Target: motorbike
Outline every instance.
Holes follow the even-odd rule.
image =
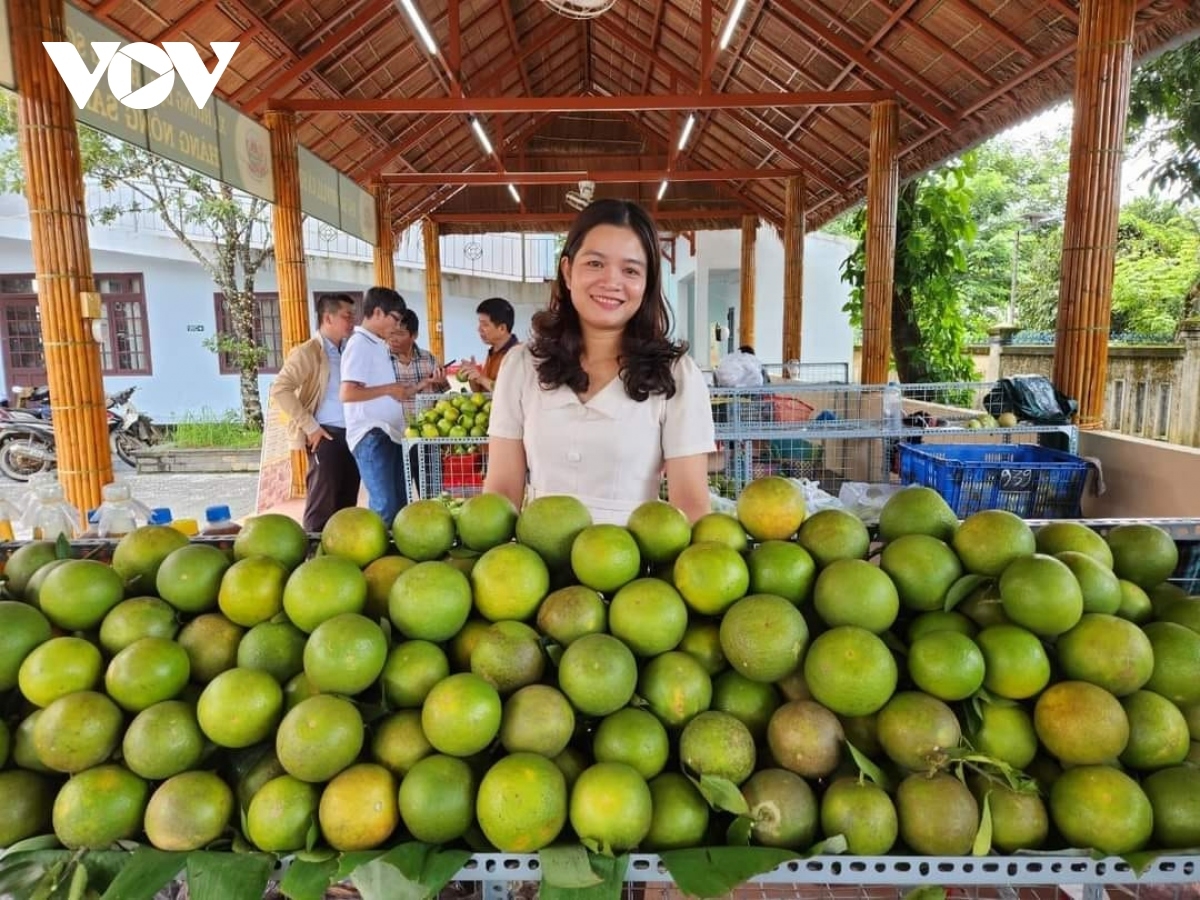
[[[55,436],[47,398],[44,418],[32,409],[0,407],[0,474],[19,482],[27,481],[31,475],[55,469],[57,464]],[[112,450],[126,464],[136,467],[136,454],[161,440],[161,432],[146,415],[138,411],[131,398],[136,388],[130,387],[108,398],[107,410],[108,426]],[[28,389],[13,389],[25,396]]]

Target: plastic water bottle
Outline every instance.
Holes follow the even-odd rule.
[[[235,534],[241,530],[241,526],[234,522],[228,505],[214,505],[206,508],[205,513],[206,524],[200,534],[205,535],[226,535]]]
[[[101,492],[103,501],[98,509],[99,517],[96,530],[99,538],[118,538],[133,531],[138,525],[139,520],[144,523],[149,520],[151,512],[145,505],[134,499],[128,485],[120,482],[113,482],[103,486]]]
[[[13,503],[0,498],[0,542],[11,542],[15,540],[15,524],[20,520],[21,514],[17,507]]]
[[[60,535],[71,541],[81,530],[78,511],[66,501],[61,485],[56,481],[41,482],[35,488],[34,497],[27,516],[34,540],[56,541]]]
[[[890,432],[899,432],[903,427],[904,411],[902,390],[898,384],[890,381],[883,391],[882,399],[883,415],[886,428]]]

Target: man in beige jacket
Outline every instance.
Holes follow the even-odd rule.
[[[289,439],[293,449],[306,449],[308,460],[303,526],[307,532],[320,532],[331,515],[339,509],[357,505],[360,481],[358,467],[347,445],[344,413],[340,396],[342,347],[356,326],[354,300],[346,294],[326,294],[317,302],[318,334],[291,351],[271,386],[270,396],[287,418]]]

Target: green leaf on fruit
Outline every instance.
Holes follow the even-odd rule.
[[[829,837],[813,845],[807,852],[806,856],[835,855],[848,852],[848,842],[844,835],[838,834]]]
[[[102,900],[151,900],[157,892],[178,875],[185,868],[186,858],[185,854],[167,852],[144,846],[134,851],[125,865],[102,896]]]
[[[55,835],[49,834],[31,837],[17,842],[7,848],[0,849],[0,860],[12,855],[27,852],[54,849],[60,847],[60,843]]]
[[[987,856],[991,849],[993,833],[993,822],[990,807],[990,791],[984,794],[980,822],[972,847],[972,856]]]
[[[991,577],[975,574],[969,574],[961,577],[951,586],[946,595],[944,603],[943,610],[949,612],[983,585],[991,581]]]
[[[699,898],[712,898],[724,896],[749,879],[772,871],[780,865],[801,858],[796,852],[766,847],[713,847],[661,852],[660,859],[681,892]]]
[[[470,859],[471,852],[455,849],[439,849],[431,845],[418,842],[408,842],[392,849],[381,857],[383,861],[396,868],[409,880],[431,896],[435,896],[445,887]]]
[[[561,845],[543,848],[538,854],[543,885],[574,889],[590,887],[602,883],[604,879],[592,869],[588,852],[582,845]]]
[[[754,824],[754,820],[749,816],[739,815],[731,822],[726,834],[726,843],[733,846],[750,846]]]
[[[425,900],[430,894],[420,885],[411,881],[395,866],[380,857],[357,866],[350,879],[364,900]]]
[[[298,859],[292,861],[280,883],[280,891],[291,900],[322,900],[333,882],[338,869],[338,860],[332,856],[322,861],[306,861]]]
[[[862,775],[878,786],[886,791],[891,789],[890,780],[880,767],[871,760],[848,740],[846,744],[855,765]]]
[[[691,779],[710,806],[716,809],[733,813],[737,815],[745,815],[749,814],[749,808],[743,795],[738,787],[730,779],[709,775],[701,775],[699,779]]]
[[[579,887],[565,887],[549,882],[543,877],[538,894],[540,900],[619,900],[625,895],[626,881],[629,865],[628,855],[589,855],[588,862],[590,868],[599,880],[596,884]]]
[[[274,863],[274,858],[266,854],[241,854],[212,851],[197,851],[187,855],[186,867],[189,900],[260,900],[265,892]]]

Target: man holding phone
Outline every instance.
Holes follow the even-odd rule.
[[[401,315],[400,321],[388,340],[397,382],[407,386],[413,387],[441,375],[445,366],[440,366],[433,354],[417,344],[419,333],[419,318],[413,309],[406,309]],[[415,393],[409,399],[402,401],[406,422],[416,413]],[[438,392],[448,390],[449,383],[443,378],[424,386],[431,391]]]

